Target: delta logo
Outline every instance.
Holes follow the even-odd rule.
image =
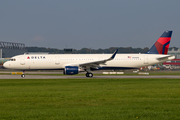
[[[28,55],[27,59],[46,59],[45,56],[33,56],[29,57]]]

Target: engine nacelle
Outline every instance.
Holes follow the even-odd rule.
[[[65,66],[64,73],[64,74],[68,75],[72,75],[77,74],[79,73],[79,69],[78,66]]]

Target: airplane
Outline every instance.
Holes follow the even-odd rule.
[[[169,55],[167,55],[172,33],[172,31],[165,31],[150,49],[147,53],[141,54],[142,53],[136,54],[117,54],[118,49],[112,54],[28,54],[18,55],[13,57],[8,61],[3,64],[4,67],[8,69],[21,70],[24,72],[21,76],[23,79],[25,76],[24,71],[29,70],[63,70],[64,75],[74,75],[79,73],[80,72],[86,72],[86,77],[93,77],[93,73],[90,71],[97,70],[112,70],[133,69],[138,69],[141,67],[148,66],[160,63],[174,59],[175,59],[175,56]]]

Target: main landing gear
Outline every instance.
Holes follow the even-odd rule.
[[[87,72],[86,75],[86,77],[93,77],[93,74],[91,72]]]

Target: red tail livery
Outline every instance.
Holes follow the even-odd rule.
[[[165,31],[156,42],[147,53],[150,54],[165,54],[166,55],[167,54],[170,42],[171,39],[172,31]]]

